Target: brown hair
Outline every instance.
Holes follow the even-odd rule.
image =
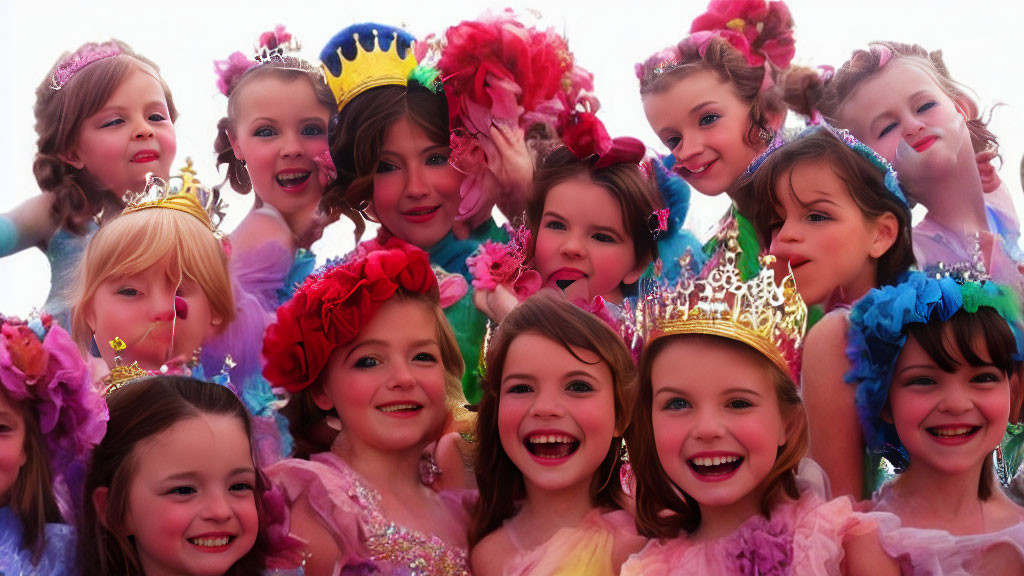
[[[53,476],[50,464],[50,458],[35,412],[27,402],[12,402],[10,397],[0,387],[0,393],[9,405],[22,416],[25,432],[23,450],[26,458],[10,491],[9,504],[16,517],[23,523],[22,546],[31,552],[31,562],[37,566],[45,549],[45,529],[47,523],[60,523],[64,521],[61,515],[53,490]]]
[[[847,98],[854,94],[860,84],[872,77],[886,66],[898,61],[904,61],[919,67],[932,77],[945,95],[951,99],[965,115],[975,153],[988,149],[998,150],[998,139],[987,127],[988,121],[982,119],[978,104],[968,95],[966,87],[953,80],[943,60],[941,50],[929,52],[919,45],[887,41],[870,43],[867,50],[861,49],[855,50],[849,59],[827,81],[809,82],[807,86],[810,96],[807,100],[809,107],[818,109],[825,117],[837,122]]]
[[[851,197],[865,219],[875,221],[887,212],[893,214],[898,222],[897,238],[889,250],[877,260],[877,281],[881,284],[891,284],[914,263],[911,232],[911,215],[907,205],[885,187],[885,174],[868,160],[850,148],[824,128],[816,127],[809,129],[799,138],[771,153],[750,179],[740,186],[749,190],[744,194],[757,200],[753,222],[762,246],[768,246],[771,242],[773,225],[777,218],[780,194],[788,193],[795,196],[791,184],[792,171],[799,164],[813,162],[827,162],[835,174],[844,182]],[[779,181],[790,181],[788,190],[778,188]]]
[[[85,576],[126,575],[142,575],[134,545],[125,529],[129,497],[137,461],[136,445],[166,431],[178,422],[203,415],[223,415],[237,418],[242,424],[253,451],[251,420],[246,408],[235,394],[227,387],[180,376],[153,376],[127,385],[108,396],[109,417],[106,434],[100,444],[96,446],[85,482],[85,495],[78,537],[78,562]],[[262,473],[257,467],[254,490],[260,533],[253,548],[228,571],[228,575],[258,574],[264,567],[265,534],[263,529],[266,523],[262,497],[268,486]],[[91,496],[102,486],[109,489],[105,518],[101,521]],[[255,467],[256,460],[254,452],[252,458]]]
[[[436,321],[436,334],[441,352],[441,360],[445,373],[445,391],[448,414],[461,426],[472,427],[472,416],[467,410],[461,382],[465,366],[453,331],[439,304],[430,295],[409,293],[400,288],[392,297],[402,302],[419,302],[430,309]],[[329,451],[337,433],[325,425],[325,418],[337,414],[334,409],[326,411],[319,408],[313,400],[312,392],[323,387],[328,373],[325,368],[310,386],[292,395],[282,412],[288,418],[290,430],[295,442],[295,457],[306,458],[315,453]]]
[[[1016,359],[1017,344],[1010,326],[995,309],[981,305],[974,314],[962,309],[943,322],[938,311],[934,312],[927,323],[909,323],[906,329],[907,338],[913,338],[942,371],[953,373],[961,366],[961,359],[970,367],[992,365],[1010,379],[1011,393],[1010,420],[1018,419],[1022,401],[1021,377],[1021,365]],[[982,466],[978,490],[979,499],[986,500],[991,496],[995,479],[990,459],[986,459]],[[977,335],[982,335],[982,345],[977,344]]]
[[[559,146],[546,156],[535,175],[531,194],[527,202],[526,222],[531,234],[527,257],[532,259],[536,241],[548,194],[556,186],[571,179],[583,177],[607,190],[618,203],[622,214],[622,223],[633,246],[634,257],[638,265],[655,260],[658,255],[657,244],[650,228],[651,215],[662,206],[653,170],[645,172],[636,163],[622,162],[599,168],[594,166],[595,160],[588,158],[578,159],[568,146]]]
[[[443,90],[435,92],[410,78],[407,86],[388,85],[370,89],[353,98],[339,113],[337,127],[330,139],[330,152],[337,170],[337,179],[325,189],[319,208],[332,219],[344,215],[355,223],[355,236],[357,242],[365,230],[365,224],[359,212],[373,200],[373,178],[377,171],[386,132],[395,121],[407,115],[411,121],[421,128],[432,142],[446,145],[450,142],[447,100]]]
[[[105,208],[119,211],[122,206],[120,199],[84,169],[78,169],[63,161],[60,157],[73,151],[77,144],[81,126],[84,120],[99,111],[122,82],[137,70],[153,76],[162,87],[172,123],[178,116],[170,90],[160,75],[158,67],[150,60],[135,52],[126,43],[112,40],[121,50],[121,54],[93,62],[82,68],[58,90],[51,89],[53,75],[59,65],[72,56],[72,52],[62,54],[37,88],[34,110],[37,135],[37,153],[33,162],[33,172],[41,189],[56,196],[51,213],[55,221],[72,232],[82,233],[76,220],[84,216],[94,216]],[[86,43],[79,50],[99,46],[94,43]]]
[[[268,77],[275,77],[290,83],[304,77],[310,84],[317,100],[332,116],[335,109],[335,100],[330,88],[326,83],[323,72],[303,59],[290,56],[286,56],[266,61],[250,68],[239,76],[231,85],[228,91],[228,100],[227,115],[218,121],[214,150],[217,155],[217,167],[227,163],[227,178],[234,190],[241,194],[247,194],[252,188],[250,177],[242,162],[237,159],[231,146],[229,135],[234,133],[238,110],[238,100],[245,86],[261,78]]]
[[[474,545],[515,514],[518,504],[526,495],[523,476],[502,446],[498,431],[498,418],[501,384],[507,352],[514,339],[524,333],[538,334],[555,341],[579,359],[574,349],[585,350],[599,356],[609,367],[613,377],[616,429],[626,430],[632,409],[634,366],[631,354],[622,339],[598,318],[574,306],[558,293],[545,290],[534,295],[515,308],[500,325],[487,351],[485,380],[477,420],[477,453],[475,465],[479,496],[469,533],[470,546]],[[591,500],[594,505],[618,510],[624,493],[619,478],[621,440],[616,437],[610,445],[606,456],[593,476],[590,487]]]
[[[772,66],[750,66],[744,55],[734,48],[727,39],[719,36],[711,39],[707,44],[702,56],[700,46],[687,38],[678,44],[650,57],[643,63],[637,65],[641,96],[666,92],[673,86],[695,72],[704,71],[714,73],[720,82],[730,85],[739,99],[749,105],[749,127],[745,138],[747,143],[761,150],[768,144],[758,136],[763,131],[773,133],[770,118],[781,115],[786,109],[781,90],[783,72]],[[762,90],[766,73],[771,75],[772,87]],[[672,62],[666,68],[666,56]]]
[[[700,340],[713,343],[756,360],[762,365],[775,390],[782,416],[787,425],[787,442],[780,448],[773,467],[761,484],[765,489],[761,502],[761,511],[766,517],[785,496],[799,498],[795,477],[797,468],[806,451],[809,440],[807,418],[799,392],[791,377],[780,369],[770,360],[746,344],[723,337],[699,334],[664,336],[650,343],[643,351],[639,368],[638,395],[634,408],[633,421],[625,434],[635,479],[636,521],[638,532],[648,537],[675,538],[681,531],[694,532],[700,526],[701,518],[699,503],[678,488],[667,475],[658,457],[652,422],[653,395],[652,374],[653,365],[662,350],[671,342]]]

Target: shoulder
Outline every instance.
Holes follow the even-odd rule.
[[[839,309],[828,313],[818,321],[807,335],[803,353],[802,378],[803,382],[819,379],[826,379],[841,384],[843,383],[843,376],[849,365],[846,355],[847,332],[849,328],[849,310]]]
[[[505,566],[511,562],[513,553],[517,549],[517,545],[513,542],[504,528],[499,528],[485,537],[470,550],[470,561],[473,574],[480,576],[499,576],[504,573]]]
[[[268,242],[275,242],[292,249],[294,242],[292,233],[280,215],[273,211],[262,208],[250,211],[234,230],[230,234],[233,249],[243,251]]]

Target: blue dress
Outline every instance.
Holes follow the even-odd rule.
[[[60,326],[70,331],[70,318],[71,312],[70,293],[81,258],[91,238],[98,229],[98,225],[90,219],[86,225],[84,234],[80,235],[74,234],[60,227],[48,241],[45,253],[50,264],[51,272],[50,291],[42,309],[52,316]]]
[[[47,524],[45,528],[45,546],[38,564],[31,564],[31,550],[22,548],[23,529],[21,523],[9,506],[0,507],[0,574],[7,576],[33,575],[44,576],[59,576],[76,574],[75,565],[75,535],[71,526],[63,524]]]

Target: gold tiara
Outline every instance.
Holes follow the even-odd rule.
[[[153,208],[173,209],[190,214],[205,224],[215,235],[219,234],[218,226],[223,219],[226,205],[222,200],[217,190],[212,190],[201,184],[192,165],[192,158],[186,158],[186,165],[177,176],[171,177],[180,181],[180,187],[172,188],[161,178],[148,174],[145,189],[138,193],[127,193],[123,198],[125,206],[121,214],[127,214]]]
[[[109,396],[110,394],[137,379],[152,375],[150,372],[143,369],[139,366],[137,361],[129,365],[125,366],[121,358],[120,353],[126,349],[126,345],[121,338],[116,337],[108,343],[115,353],[114,364],[104,382],[106,385],[103,392],[104,396]]]
[[[744,282],[737,264],[740,252],[737,229],[733,227],[724,237],[725,249],[720,261],[709,266],[701,277],[695,278],[687,265],[681,266],[683,273],[674,285],[666,286],[656,283],[646,288],[634,306],[627,306],[628,329],[646,345],[663,336],[678,334],[705,334],[723,337],[749,345],[769,359],[785,373],[794,373],[799,364],[799,355],[806,329],[807,307],[799,294],[791,270],[780,284],[776,284],[771,264],[775,257],[768,255],[761,257],[761,270],[757,275]]]
[[[400,40],[413,41],[412,37],[405,31],[381,25],[365,24],[348,27],[333,38],[321,54],[322,66],[326,81],[333,93],[339,110],[359,94],[376,87],[390,85],[406,86],[410,75],[417,66],[417,60],[410,45],[404,52],[404,56],[399,54]],[[356,53],[351,60],[343,55],[343,45],[354,44]],[[373,44],[369,50],[364,48],[361,39],[371,33],[373,37]],[[389,37],[387,50],[381,49],[381,36]]]

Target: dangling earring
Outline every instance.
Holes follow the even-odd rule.
[[[774,135],[771,131],[764,127],[759,130],[758,136],[765,144],[769,144],[774,139]]]
[[[356,209],[364,219],[370,222],[379,224],[381,222],[376,218],[371,216],[368,212],[372,205],[369,200],[363,200],[357,204]]]
[[[243,169],[247,169],[246,162],[245,160],[238,160],[239,164]]]

